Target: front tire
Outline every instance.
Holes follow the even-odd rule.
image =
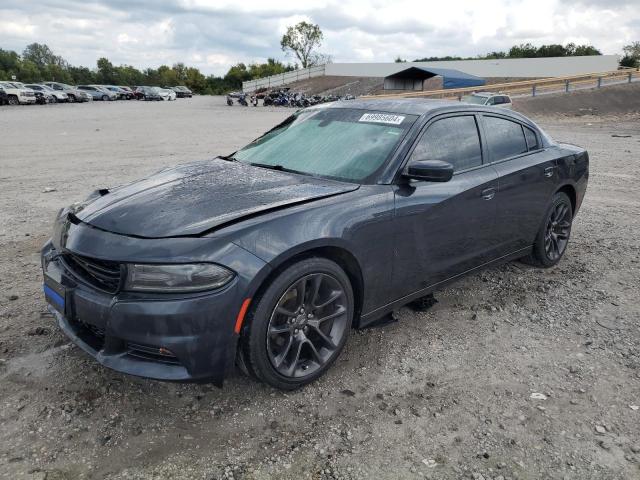
[[[568,196],[562,192],[558,192],[553,197],[537,235],[531,253],[526,257],[522,259],[524,262],[538,267],[547,268],[554,266],[560,261],[566,250],[569,240],[572,226],[573,212],[572,204]]]
[[[324,374],[337,358],[346,343],[352,323],[354,311],[354,294],[348,277],[337,263],[324,258],[308,258],[290,266],[280,273],[254,302],[241,336],[241,348],[242,362],[250,373],[258,379],[278,389],[293,390],[312,382]]]

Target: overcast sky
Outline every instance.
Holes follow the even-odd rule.
[[[319,24],[326,36],[320,51],[332,55],[335,62],[392,61],[398,55],[410,60],[418,57],[451,55],[472,56],[494,50],[505,50],[512,45],[527,42],[535,44],[576,42],[593,44],[606,54],[620,54],[622,46],[640,38],[640,0],[418,0],[342,0],[336,1],[314,0],[99,0],[0,0],[0,48],[22,51],[27,44],[34,42],[45,43],[74,65],[94,66],[98,57],[105,56],[117,64],[127,63],[141,68],[181,62],[198,67],[205,73],[224,74],[230,65],[240,62],[264,61],[268,56],[287,60],[280,48],[279,41],[287,26],[306,19]]]

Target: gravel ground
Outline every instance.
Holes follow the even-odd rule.
[[[238,374],[221,390],[209,385],[167,384],[124,376],[95,364],[58,331],[42,300],[38,250],[47,238],[55,211],[99,187],[119,184],[177,163],[232,151],[287,115],[290,111],[223,106],[223,98],[203,97],[169,103],[128,102],[0,108],[0,216],[0,478],[15,479],[393,479],[639,479],[640,473],[640,311],[637,300],[640,283],[640,205],[639,182],[640,117],[546,117],[537,119],[555,138],[588,147],[592,161],[590,185],[566,255],[556,268],[541,271],[515,262],[468,277],[436,295],[438,303],[426,314],[400,309],[397,323],[354,332],[342,356],[325,377],[301,391],[288,394],[272,390]]]

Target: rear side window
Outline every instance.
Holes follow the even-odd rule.
[[[439,160],[451,163],[456,171],[468,169],[482,164],[481,146],[475,118],[470,115],[450,117],[435,121],[427,130],[412,153],[411,161],[432,160]]]
[[[525,126],[523,126],[523,127],[528,148],[529,152],[530,151],[536,150],[540,148],[537,139],[535,132],[531,129]]]
[[[502,99],[501,103],[506,104],[511,103],[510,98],[506,96],[502,96],[501,99]]]
[[[522,126],[518,123],[501,118],[486,116],[484,118],[487,141],[489,149],[492,154],[492,160],[497,161],[527,152],[528,148],[525,139]]]

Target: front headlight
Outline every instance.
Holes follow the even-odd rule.
[[[234,276],[233,272],[226,268],[219,265],[207,263],[191,264],[158,265],[150,264],[127,264],[127,274],[125,286],[125,290],[151,292],[194,292],[220,288],[230,282]]]

